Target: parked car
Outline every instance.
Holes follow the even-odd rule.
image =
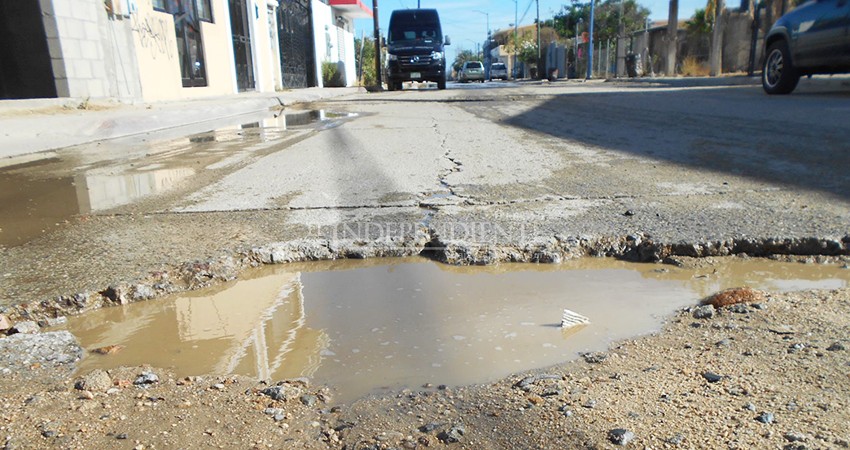
[[[765,39],[765,56],[762,77],[763,88],[769,94],[788,94],[794,90],[801,76],[816,74],[829,74],[850,72],[850,35],[848,29],[850,22],[850,4],[845,0],[808,0],[779,19],[770,30]]]
[[[483,64],[479,61],[465,61],[459,73],[458,78],[460,82],[464,82],[479,81],[483,83],[485,80],[485,74]]]
[[[496,79],[508,80],[508,73],[507,68],[505,64],[500,62],[491,64],[490,69],[490,80]]]

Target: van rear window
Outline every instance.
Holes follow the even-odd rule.
[[[469,64],[468,62],[467,68],[472,69],[480,69],[482,68],[482,64],[477,62],[470,62]]]

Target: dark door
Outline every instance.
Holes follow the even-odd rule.
[[[241,92],[255,89],[254,73],[251,46],[251,40],[248,20],[249,18],[246,0],[229,0],[229,4],[234,56],[238,91]]]
[[[278,9],[278,33],[281,56],[282,82],[283,86],[291,88],[308,87],[317,85],[314,54],[313,37],[309,0],[282,0]]]
[[[42,19],[42,13],[38,1],[0,1],[0,99],[49,98],[58,97]]]
[[[837,55],[843,54],[847,31],[847,18],[848,0],[820,0],[801,7],[798,12],[799,16],[793,25],[794,29],[790,30],[793,39],[797,40],[795,47],[797,51],[795,62],[801,66],[809,67],[829,65],[835,62]]]
[[[174,17],[176,38],[181,71],[182,87],[192,87],[207,86],[204,50],[201,34],[200,19],[197,8],[197,2],[193,0],[168,0],[168,10]]]

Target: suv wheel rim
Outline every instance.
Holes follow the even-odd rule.
[[[772,87],[777,85],[780,81],[784,64],[782,52],[778,49],[774,49],[767,58],[765,65],[765,72],[767,84]]]

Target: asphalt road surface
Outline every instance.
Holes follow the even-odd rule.
[[[770,98],[754,85],[693,87],[634,83],[496,83],[452,85],[446,90],[420,89],[350,96],[305,106],[317,111],[309,121],[290,116],[245,117],[241,125],[190,136],[147,136],[64,149],[0,171],[5,194],[0,249],[0,304],[35,302],[61,295],[99,291],[114,283],[130,282],[187,262],[230,255],[301,239],[341,240],[367,247],[379,241],[385,248],[429,245],[454,249],[444,259],[458,263],[489,263],[501,260],[552,261],[575,254],[629,255],[643,242],[669,246],[665,251],[696,256],[732,252],[846,254],[850,245],[850,133],[846,124],[850,106],[850,87],[804,83],[794,95]],[[648,260],[663,254],[655,247],[635,257]]]

